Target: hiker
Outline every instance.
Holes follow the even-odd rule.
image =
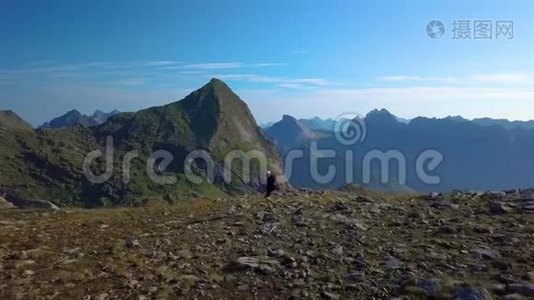
[[[270,174],[272,173],[269,171],[267,171],[267,180],[266,189],[265,198],[268,198],[271,194],[273,191],[277,189],[276,184],[276,178],[274,174]]]

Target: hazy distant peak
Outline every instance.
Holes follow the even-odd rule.
[[[32,127],[30,124],[25,121],[14,112],[15,111],[9,110],[0,110],[0,128],[23,129],[31,129]]]

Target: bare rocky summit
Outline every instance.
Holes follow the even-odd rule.
[[[5,210],[0,212],[0,299],[24,298],[29,299],[46,297],[88,299],[222,298],[374,299],[497,299],[526,299],[534,297],[534,214],[529,210],[532,201],[527,192],[493,193],[462,193],[404,196],[373,193],[360,188],[333,192],[319,192],[306,190],[278,195],[268,200],[255,196],[245,196],[215,200],[199,199],[175,205],[148,206],[142,208],[50,211],[36,210]],[[511,209],[494,210],[496,203]]]

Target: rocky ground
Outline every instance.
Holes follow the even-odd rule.
[[[42,210],[0,210],[0,299],[31,299],[42,298],[87,299],[216,298],[346,298],[369,299],[407,298],[508,299],[534,298],[534,203],[528,195],[496,193],[488,194],[459,193],[411,197],[395,197],[355,190],[347,192],[331,192],[319,193],[304,191],[273,196],[269,201],[257,196],[244,196],[226,200],[197,200],[173,206],[153,206],[144,208],[46,211]]]

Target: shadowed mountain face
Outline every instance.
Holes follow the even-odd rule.
[[[43,124],[40,128],[60,128],[71,127],[77,125],[81,125],[87,127],[96,126],[101,124],[105,122],[110,117],[119,113],[117,110],[115,110],[109,113],[105,113],[99,110],[95,111],[93,115],[89,116],[81,113],[76,110],[72,110],[61,116]]]
[[[242,164],[237,160],[227,168],[232,175],[232,182],[223,181],[225,167],[224,158],[231,150],[241,150],[244,154],[253,149],[265,154],[268,169],[281,174],[281,164],[276,147],[263,136],[246,104],[221,81],[213,78],[208,84],[179,101],[160,107],[154,107],[134,113],[118,113],[99,126],[91,127],[77,126],[59,129],[42,129],[24,134],[14,130],[0,131],[0,138],[10,142],[0,145],[0,167],[5,171],[0,174],[0,187],[11,190],[16,190],[25,195],[48,200],[61,205],[75,205],[96,206],[109,204],[134,203],[155,199],[162,199],[170,202],[192,193],[216,196],[226,191],[253,191],[259,188],[264,175],[257,160],[251,159],[249,181],[241,171]],[[102,184],[90,183],[82,172],[83,161],[89,152],[100,149],[105,154],[105,146],[111,137],[113,141],[113,175]],[[210,154],[214,167],[214,185],[205,183],[196,184],[186,179],[184,172],[184,161],[187,155],[196,150],[205,150]],[[172,180],[164,184],[154,182],[148,175],[147,164],[150,155],[161,150],[166,151],[173,157],[169,164],[161,163],[162,157],[157,158],[150,171],[158,176],[166,176]],[[190,166],[194,174],[205,174],[207,163],[201,159],[195,159]],[[98,158],[92,165],[95,175],[103,174],[106,162]],[[125,176],[125,158],[131,155],[129,171]]]
[[[479,118],[478,119],[474,119],[473,122],[480,125],[489,126],[494,126],[503,127],[507,129],[533,129],[534,131],[534,121],[511,121],[504,119]]]
[[[273,144],[266,139],[254,119],[246,104],[223,82],[213,78],[207,85],[192,93],[182,100],[160,107],[155,107],[140,111],[134,114],[122,114],[112,117],[109,121],[95,129],[96,135],[102,144],[107,136],[113,136],[120,151],[129,151],[133,149],[139,149],[146,153],[159,150],[166,150],[173,154],[176,163],[170,164],[168,171],[183,173],[183,162],[189,153],[196,150],[206,150],[215,161],[215,182],[228,189],[253,190],[259,188],[262,175],[256,160],[252,160],[250,182],[241,182],[241,172],[237,162],[230,171],[236,176],[232,184],[223,184],[224,159],[229,152],[236,150],[246,153],[253,150],[258,151],[264,155],[267,161],[267,167],[277,174],[282,173],[278,152]],[[198,165],[196,160],[194,166],[202,169],[205,165]]]
[[[335,123],[337,122],[333,119],[328,119],[324,120],[318,117],[313,117],[315,118],[307,119],[299,119],[299,122],[304,126],[312,130],[320,130],[333,131],[335,128]]]
[[[520,187],[524,188],[534,186],[534,130],[522,128],[510,128],[496,125],[492,126],[481,125],[476,121],[454,118],[437,119],[419,118],[411,120],[408,124],[401,122],[386,110],[374,110],[368,114],[364,120],[367,132],[364,140],[352,145],[342,145],[332,133],[317,140],[317,148],[321,150],[335,150],[336,156],[319,160],[318,167],[321,174],[325,174],[331,164],[336,167],[335,178],[325,183],[319,183],[310,176],[311,164],[308,158],[313,156],[308,147],[295,145],[294,149],[305,149],[305,158],[293,162],[294,171],[289,181],[296,187],[337,188],[347,183],[345,174],[348,164],[354,168],[352,183],[363,184],[364,172],[370,173],[371,182],[367,185],[375,188],[392,189],[391,184],[382,184],[379,179],[382,173],[381,162],[377,159],[373,160],[369,169],[364,171],[364,159],[369,153],[378,150],[382,153],[392,150],[400,154],[406,165],[406,172],[400,172],[398,161],[394,159],[387,164],[389,183],[399,187],[399,181],[405,174],[407,187],[423,191],[444,191],[456,189],[481,190],[497,190]],[[423,181],[417,171],[417,159],[427,150],[436,150],[444,159],[434,171],[426,170],[428,174],[439,176],[441,181],[437,184],[428,184]],[[287,140],[283,129],[278,129],[279,134],[271,134],[270,137],[277,143]],[[352,150],[354,159],[352,164],[346,163],[345,156],[347,150]]]
[[[265,131],[266,136],[273,140],[282,154],[289,150],[300,146],[307,143],[315,138],[315,133],[308,128],[304,126],[301,122],[292,117],[288,115],[284,115],[281,121],[275,123]]]
[[[21,118],[15,113],[13,111],[7,110],[1,110],[0,113],[0,128],[21,129],[32,129],[32,126]]]

